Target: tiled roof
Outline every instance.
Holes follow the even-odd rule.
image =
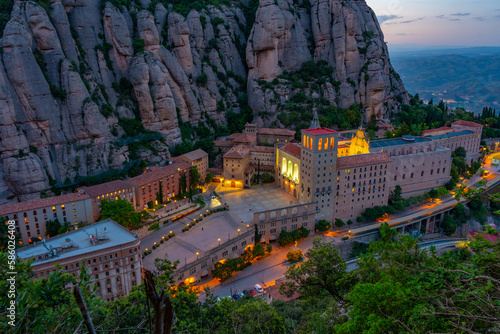
[[[201,159],[204,157],[208,157],[208,153],[207,153],[201,149],[197,149],[197,150],[192,151],[182,155],[184,157],[185,157],[190,160],[193,161]]]
[[[299,293],[297,289],[290,297],[284,296],[279,293],[279,289],[282,283],[284,283],[285,282],[281,281],[272,286],[270,286],[266,289],[268,293],[273,299],[273,300],[277,299],[282,300],[286,302],[300,298],[301,296],[300,291]]]
[[[300,159],[301,157],[301,147],[297,145],[292,143],[289,143],[284,146],[279,148],[281,150],[295,157]]]
[[[341,157],[337,157],[337,169],[341,169],[357,167],[391,162],[392,161],[388,153],[384,152],[375,153],[363,154]]]
[[[337,131],[332,130],[327,128],[318,128],[314,129],[305,129],[301,131],[304,132],[314,135],[319,135],[336,133]]]
[[[233,141],[230,140],[224,141],[215,140],[214,143],[215,147],[231,147],[235,145]]]
[[[96,197],[100,195],[129,188],[133,186],[129,182],[120,180],[117,180],[109,182],[88,187],[86,186],[78,188],[78,190],[82,190],[91,197]]]
[[[63,204],[65,204],[87,199],[90,198],[88,194],[73,193],[31,201],[30,201],[11,204],[0,206],[0,216],[6,215],[19,212],[31,210]]]
[[[470,121],[459,120],[452,123],[452,125],[458,125],[472,127],[483,127],[483,125]]]
[[[263,128],[257,128],[257,132],[258,134],[271,135],[293,136],[295,135],[295,131],[290,130],[286,129],[281,129]]]
[[[191,167],[188,163],[184,162],[176,162],[176,163],[159,168],[153,170],[129,179],[130,182],[138,186],[142,186],[148,183],[156,181],[166,176],[176,173],[180,169],[182,170],[186,169],[190,169]]]
[[[236,136],[233,138],[233,142],[238,143],[251,143],[255,142],[257,137],[255,135],[249,134],[238,134],[238,136]]]
[[[378,127],[384,129],[389,129],[393,128],[393,125],[391,124],[385,123],[381,123],[383,124],[379,124]]]
[[[250,152],[250,149],[247,147],[240,145],[239,145],[231,148],[228,152],[224,154],[223,158],[233,158],[240,159],[242,158]]]
[[[345,148],[349,148],[350,146],[350,145],[343,143],[342,144],[338,144],[338,149]]]
[[[430,129],[422,131],[423,134],[428,133],[436,132],[441,131],[453,131],[453,128],[445,126],[443,127],[432,129]]]
[[[274,151],[274,147],[259,146],[255,146],[250,148],[250,152],[256,152],[269,153],[273,153]]]

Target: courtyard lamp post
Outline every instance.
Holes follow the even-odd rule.
[[[240,233],[240,229],[237,229],[238,235],[239,237]]]
[[[220,243],[221,239],[219,237],[218,239],[219,245],[220,247]]]
[[[199,253],[200,252],[196,252],[197,257],[197,261],[199,258],[198,257]]]

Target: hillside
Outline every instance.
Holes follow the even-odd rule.
[[[284,127],[293,124],[298,129],[306,124],[314,104],[322,105],[319,113],[331,120],[351,107],[366,120],[373,115],[380,120],[397,111],[408,97],[401,81],[391,66],[381,30],[374,14],[364,1],[312,1],[258,0],[243,1],[215,0],[206,1],[56,0],[17,1],[7,0],[0,6],[0,83],[0,202],[32,199],[81,182],[82,178],[92,175],[96,181],[113,171],[114,175],[136,174],[145,164],[156,164],[168,158],[175,147],[203,147],[206,143],[195,140],[228,134],[250,120],[262,126]],[[320,76],[314,73],[316,66],[323,68]],[[341,124],[352,125],[348,119]]]
[[[469,49],[459,49],[392,53],[392,63],[400,75],[408,91],[413,94],[417,93],[426,100],[434,99],[434,101],[445,100],[450,107],[461,107],[479,113],[485,106],[500,109],[500,48],[471,48]]]

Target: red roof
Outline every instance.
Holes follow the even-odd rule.
[[[223,155],[223,158],[233,158],[240,159],[242,158],[250,152],[250,148],[246,147],[242,145],[238,145],[231,148],[228,152]]]
[[[234,145],[233,141],[221,141],[218,140],[214,141],[215,148],[216,147],[230,147],[234,146]]]
[[[433,129],[424,130],[422,131],[423,135],[425,133],[429,133],[441,131],[446,131],[450,130],[453,131],[453,128],[445,126],[441,127]]]
[[[233,142],[238,143],[251,143],[255,142],[257,138],[255,135],[249,134],[238,134],[238,135],[233,137]]]
[[[290,130],[286,129],[281,129],[263,128],[258,128],[257,131],[258,134],[271,135],[293,136],[295,135],[295,131]]]
[[[338,132],[327,128],[318,128],[316,129],[306,129],[301,131],[306,132],[313,135],[319,135],[336,133]]]
[[[89,199],[89,195],[85,194],[75,193],[71,193],[69,194],[30,201],[11,204],[0,206],[0,216],[26,211],[47,207],[75,202],[82,200]]]
[[[86,186],[78,188],[78,190],[82,190],[91,197],[96,197],[100,195],[126,189],[133,186],[128,182],[120,180],[116,180],[109,182],[88,187]]]
[[[469,234],[472,238],[481,237],[482,237],[491,242],[497,243],[500,238],[499,236],[495,236],[490,234],[484,234],[484,232],[469,232]]]
[[[338,157],[337,160],[337,169],[341,169],[357,167],[378,164],[391,162],[392,161],[388,153],[384,152],[380,152],[378,153],[374,153],[354,155],[350,156]]]
[[[452,125],[458,125],[472,127],[483,127],[483,125],[470,121],[459,120],[452,123]]]
[[[301,297],[301,294],[297,291],[295,291],[293,295],[291,297],[287,297],[279,293],[279,288],[283,282],[277,282],[276,284],[267,288],[267,291],[270,296],[274,299],[278,299],[287,302],[294,300]]]
[[[297,145],[292,143],[289,143],[284,146],[279,148],[281,150],[295,157],[300,159],[301,157],[301,147]]]
[[[177,162],[160,168],[156,168],[150,171],[145,173],[129,179],[130,182],[140,187],[148,183],[156,181],[164,177],[176,173],[180,169],[182,170],[191,168],[190,164],[183,162]]]
[[[256,152],[269,153],[273,153],[274,151],[274,147],[259,146],[255,146],[250,148],[250,152]]]

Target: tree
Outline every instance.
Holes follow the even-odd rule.
[[[340,228],[344,226],[344,224],[343,220],[339,219],[335,219],[335,226],[338,228]]]
[[[134,209],[133,204],[126,200],[118,198],[117,200],[101,200],[101,213],[100,220],[111,219],[123,226],[128,228],[131,227],[136,227],[146,220],[151,218],[150,214],[145,211],[137,212]]]
[[[57,219],[53,220],[50,220],[46,222],[46,237],[53,237],[58,235],[59,234],[59,230],[62,226]]]
[[[353,224],[353,221],[349,219],[347,222],[348,227],[349,226]]]
[[[159,182],[159,189],[157,194],[156,195],[157,200],[159,204],[163,204],[163,191],[162,182]]]
[[[280,287],[280,293],[286,296],[292,296],[298,289],[303,296],[316,297],[326,293],[330,295],[334,300],[341,304],[345,304],[345,297],[357,280],[356,275],[352,272],[347,271],[347,266],[344,260],[340,256],[337,248],[333,247],[331,243],[323,242],[321,238],[317,238],[313,241],[313,245],[306,254],[307,259],[299,266],[294,266],[287,269],[285,276],[287,280]]]
[[[321,220],[317,222],[315,226],[316,230],[323,232],[329,230],[331,228],[331,224],[327,221],[325,220]]]
[[[263,246],[259,243],[255,245],[252,250],[253,256],[254,258],[263,257],[265,254],[265,250]]]
[[[293,237],[290,232],[285,231],[281,231],[277,241],[281,246],[284,246],[293,242]]]
[[[234,259],[229,259],[225,261],[221,261],[217,262],[214,266],[214,270],[212,272],[212,276],[215,278],[219,279],[221,282],[226,280],[230,278],[235,272],[239,270],[239,268],[243,263],[243,259],[241,258],[238,258]]]
[[[179,179],[179,194],[183,194],[186,193],[187,189],[187,181],[185,173],[181,173],[181,175]]]
[[[442,223],[441,224],[441,228],[443,229],[443,233],[447,235],[451,235],[452,234],[456,231],[457,225],[457,223],[452,215],[449,215],[445,216]]]
[[[431,189],[428,194],[429,196],[429,198],[433,199],[437,199],[439,196],[439,192],[435,189]]]
[[[458,157],[465,158],[466,156],[466,152],[465,148],[460,146],[461,147],[456,148],[454,152],[455,156]]]
[[[402,201],[402,189],[400,185],[396,185],[396,186],[392,192],[390,193],[388,201],[389,201],[389,204],[393,205],[394,203]]]
[[[215,174],[213,172],[210,172],[206,175],[205,179],[205,183],[209,184],[209,182],[210,184],[215,177]]]
[[[500,310],[497,303],[500,299],[500,275],[497,269],[500,264],[500,244],[484,240],[474,240],[463,249],[438,256],[432,247],[429,252],[421,249],[418,241],[410,236],[404,235],[394,238],[394,232],[369,245],[369,251],[358,260],[358,275],[362,279],[352,290],[347,299],[350,303],[348,307],[349,320],[335,327],[337,333],[487,333],[499,326]],[[390,231],[380,231],[385,234]]]
[[[192,189],[196,188],[199,184],[200,180],[200,176],[201,177],[196,166],[192,166],[190,172],[190,183],[191,189]]]
[[[301,249],[296,249],[298,250],[293,250],[288,252],[286,256],[288,262],[293,263],[291,262],[296,262],[300,261],[303,257],[303,254]]]
[[[266,247],[266,252],[269,254],[272,252],[273,248],[271,244],[268,244]]]

